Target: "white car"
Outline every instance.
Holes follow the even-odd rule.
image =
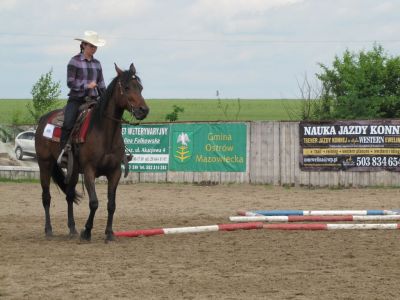
[[[24,155],[29,156],[35,157],[36,156],[35,145],[35,131],[26,131],[19,133],[15,139],[15,147],[14,149],[16,157],[18,160],[22,160]]]

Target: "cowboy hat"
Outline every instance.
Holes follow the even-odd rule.
[[[75,40],[76,40],[88,43],[93,45],[97,47],[101,47],[105,45],[106,43],[107,42],[103,39],[100,39],[98,36],[97,32],[93,31],[85,31],[84,33],[84,37],[80,38],[75,38]]]

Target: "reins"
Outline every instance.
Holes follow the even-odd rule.
[[[136,126],[140,125],[140,122],[131,122],[127,120],[122,117],[121,119],[118,119],[112,116],[105,114],[103,116],[115,122],[123,124],[131,125]],[[123,96],[124,94],[121,82],[122,81],[118,80],[118,85],[120,89],[120,95]],[[98,88],[98,92],[101,98],[103,98],[103,92],[99,89]],[[133,106],[129,103],[131,110],[130,110],[133,114]]]
[[[113,117],[108,115],[103,115],[107,118],[113,121],[118,123],[132,125],[136,126],[140,125],[140,122],[131,122],[123,118],[119,119]]]
[[[124,124],[126,124],[136,126],[140,124],[140,122],[131,122],[126,120],[122,117],[121,119],[118,119],[112,116],[105,114],[104,116],[109,119],[117,123]],[[128,163],[133,155],[130,149],[123,143],[125,152],[124,159],[125,168],[129,168],[128,167]],[[124,94],[121,82],[122,81],[118,80],[118,85],[120,89],[120,95],[123,96]],[[129,103],[131,109],[132,115],[133,113],[133,106]],[[126,153],[128,151],[130,158],[127,158]],[[125,178],[127,175],[127,169],[125,171]]]
[[[118,119],[112,116],[108,115],[104,113],[104,117],[117,123],[131,125],[136,126],[140,125],[140,122],[132,122],[127,120],[122,117],[121,119]],[[119,77],[117,83],[119,87],[119,91],[121,96],[124,96],[124,90],[122,87],[121,79]],[[134,111],[134,107],[128,100],[129,111],[133,116]],[[100,98],[104,98],[103,92],[98,88],[97,89],[98,93],[100,97]],[[138,80],[138,78],[136,75],[132,75],[132,78],[135,79],[139,81],[139,85],[140,83],[140,79]]]

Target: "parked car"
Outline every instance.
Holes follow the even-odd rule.
[[[25,131],[18,134],[15,139],[15,146],[14,150],[16,157],[18,160],[22,160],[24,155],[29,156],[35,157],[36,156],[35,145],[35,131],[34,131],[28,130],[30,131]]]

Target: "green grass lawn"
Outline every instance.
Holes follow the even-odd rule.
[[[150,99],[145,100],[150,108],[150,114],[142,123],[157,122],[165,122],[165,116],[173,111],[173,105],[176,105],[184,109],[184,112],[178,114],[178,121],[228,121],[241,120],[245,121],[264,120],[298,120],[298,118],[293,117],[300,106],[301,101],[297,100],[278,100],[274,99],[256,100],[240,99],[242,100],[223,100],[219,101],[215,99]],[[32,124],[33,122],[25,105],[32,100],[25,99],[0,99],[0,124],[11,124],[17,120],[19,124],[24,123]],[[65,100],[60,102],[60,108],[65,104]],[[127,112],[124,118],[128,118]]]

